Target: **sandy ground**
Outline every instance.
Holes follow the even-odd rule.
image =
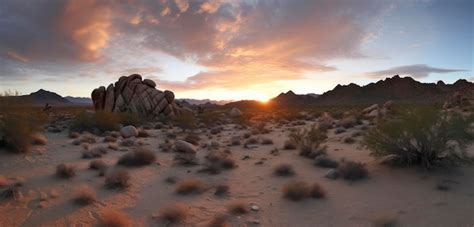
[[[237,163],[237,168],[214,175],[197,172],[202,166],[186,167],[173,164],[174,152],[164,153],[157,146],[165,140],[165,133],[172,129],[149,130],[152,136],[147,138],[138,138],[158,156],[157,164],[135,168],[128,168],[132,176],[130,188],[124,191],[105,189],[103,177],[99,177],[97,171],[88,169],[89,160],[81,158],[82,146],[74,146],[66,133],[45,133],[49,143],[44,146],[35,146],[32,153],[25,156],[0,151],[0,175],[24,179],[24,185],[20,188],[23,196],[19,201],[5,201],[0,203],[0,226],[95,226],[103,209],[119,209],[134,219],[134,226],[166,226],[164,222],[151,218],[162,208],[175,203],[185,204],[189,211],[189,216],[181,226],[205,226],[214,215],[227,212],[227,206],[236,200],[258,206],[260,210],[239,216],[229,215],[232,226],[371,226],[375,218],[388,215],[396,218],[399,226],[474,226],[474,166],[432,172],[411,168],[401,168],[395,169],[379,165],[359,143],[346,144],[341,141],[357,129],[351,129],[344,133],[335,135],[333,129],[329,133],[329,138],[326,143],[329,156],[338,159],[342,158],[366,163],[371,178],[357,182],[348,182],[342,179],[331,180],[324,177],[327,170],[313,165],[313,160],[301,157],[296,150],[281,150],[289,132],[287,127],[276,128],[272,125],[273,131],[269,134],[253,136],[270,138],[274,141],[274,145],[258,145],[258,148],[248,149],[241,145],[228,147]],[[212,189],[198,195],[179,195],[174,192],[176,185],[165,183],[165,179],[172,175],[180,179],[197,178],[210,186],[221,183],[230,184],[230,195],[223,197],[217,197]],[[296,202],[283,198],[281,191],[283,185],[295,179],[319,183],[327,192],[327,199],[308,199]],[[97,192],[98,202],[82,208],[71,201],[75,190],[84,184],[92,186]],[[205,134],[201,143],[216,141],[226,148],[232,135],[242,135],[245,131],[234,129],[234,125],[227,125],[223,132],[209,140]],[[77,176],[69,180],[60,179],[54,176],[56,165],[61,163],[74,164],[77,168]],[[278,177],[273,174],[273,168],[279,163],[290,163],[297,173],[291,177]],[[121,147],[119,151],[110,150],[102,159],[114,166],[118,157],[134,147]],[[436,190],[436,184],[443,181],[450,181],[451,190],[446,191]],[[207,149],[200,148],[198,157],[202,161],[207,153]],[[99,137],[98,142],[90,146],[106,146]],[[274,147],[279,149],[278,156],[270,153]],[[474,154],[474,145],[468,151]],[[251,159],[242,160],[247,154]],[[263,164],[255,165],[262,160]]]

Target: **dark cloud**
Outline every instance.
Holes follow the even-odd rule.
[[[413,65],[410,65],[393,67],[388,69],[384,70],[369,72],[365,73],[365,75],[374,78],[379,78],[388,76],[399,75],[408,75],[414,78],[421,78],[428,77],[432,73],[443,73],[460,72],[464,72],[468,70],[460,69],[453,69],[439,68],[433,67],[423,64],[417,64]]]

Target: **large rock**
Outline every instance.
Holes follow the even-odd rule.
[[[174,98],[174,93],[171,91],[162,91],[155,89],[156,85],[154,81],[148,79],[142,80],[141,75],[134,74],[127,77],[125,76],[120,77],[118,81],[113,84],[111,84],[106,88],[102,86],[93,90],[92,94],[91,94],[95,110],[97,111],[116,112],[128,112],[136,114],[142,117],[157,117],[161,115],[168,116],[175,116],[180,114],[182,108],[175,103]]]
[[[138,136],[138,131],[134,126],[130,125],[128,126],[122,127],[120,131],[120,133],[123,138],[127,138],[134,137]]]
[[[185,141],[181,140],[176,140],[175,143],[175,147],[177,152],[185,153],[196,154],[197,152],[197,151],[194,145]]]

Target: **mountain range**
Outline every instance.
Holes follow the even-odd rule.
[[[410,77],[401,77],[395,74],[395,76],[373,83],[364,86],[360,86],[352,83],[347,85],[337,85],[335,88],[320,95],[312,93],[308,94],[296,94],[291,90],[285,93],[282,93],[268,101],[271,105],[292,106],[299,106],[314,105],[318,106],[333,105],[367,105],[377,103],[381,103],[390,100],[400,103],[441,103],[457,92],[461,93],[474,100],[474,83],[461,79],[452,84],[446,84],[441,81],[434,83],[424,83],[417,81]],[[31,103],[35,105],[44,105],[47,103],[51,105],[92,105],[92,98],[84,97],[63,97],[55,93],[41,89],[28,95],[3,97],[1,99],[9,99],[16,103]],[[182,105],[191,107],[198,105],[206,107],[214,107],[219,105],[223,105],[229,107],[250,108],[262,103],[252,100],[244,100],[231,102],[227,101],[216,101],[208,99],[201,100],[193,99],[177,99]]]

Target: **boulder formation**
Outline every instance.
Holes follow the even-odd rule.
[[[91,95],[93,102],[94,108],[96,111],[119,112],[128,112],[136,114],[143,117],[174,116],[179,115],[182,109],[174,102],[174,93],[167,90],[163,92],[157,89],[154,81],[148,79],[142,80],[141,74],[133,74],[129,76],[123,76],[114,84],[110,84],[106,89],[104,86],[94,89]]]

